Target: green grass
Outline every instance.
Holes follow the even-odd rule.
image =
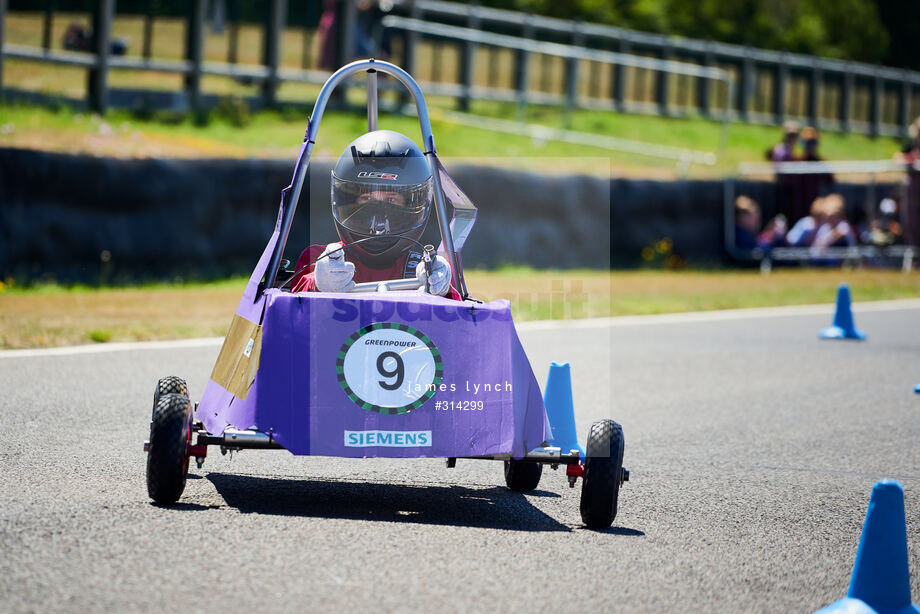
[[[720,123],[698,117],[678,118],[643,116],[601,111],[582,110],[571,114],[568,119],[572,130],[658,144],[719,153],[718,171],[727,172],[734,170],[740,161],[765,161],[765,151],[777,143],[780,136],[778,127],[743,124],[735,121],[729,125],[725,147],[720,151],[722,130]],[[820,152],[827,159],[890,159],[895,151],[899,150],[900,142],[890,138],[871,138],[866,136],[825,131],[821,133]],[[568,120],[560,108],[530,105],[522,119],[530,123],[559,127]],[[477,102],[470,106],[472,113],[497,117],[515,117],[516,109],[515,105]]]
[[[112,332],[108,330],[102,329],[96,329],[89,332],[89,339],[97,343],[104,343],[109,341],[112,337]]]
[[[103,118],[64,107],[54,109],[5,104],[0,106],[0,145],[121,157],[253,157],[294,159],[306,125],[306,111],[266,111],[253,113],[244,126],[236,125],[233,119],[214,113],[203,126],[189,119],[160,113],[143,119],[125,111],[113,111]],[[519,166],[563,172],[582,172],[631,176],[674,177],[674,163],[557,142],[536,142],[529,138],[464,127],[441,119],[437,106],[432,110],[432,123],[439,154],[448,161]],[[719,145],[721,125],[704,119],[677,119],[581,111],[571,114],[573,128],[582,131],[699,150],[716,151]],[[733,172],[740,161],[763,161],[765,150],[774,144],[778,130],[769,127],[733,124],[717,167],[693,166],[692,177],[710,177]],[[362,112],[327,111],[318,133],[315,157],[336,158],[352,139],[366,131],[366,119]],[[899,146],[893,139],[827,133],[822,136],[822,154],[829,159],[888,159]],[[384,113],[379,124],[418,139],[419,129],[415,118]],[[561,122],[562,111],[553,108],[529,107],[526,120],[551,126]],[[476,104],[473,110],[479,114],[503,117],[515,114],[511,106]]]
[[[766,277],[755,271],[656,271],[537,270],[517,267],[494,271],[470,270],[466,273],[467,285],[474,296],[487,300],[509,299],[516,321],[633,315],[801,304],[833,304],[839,282],[849,283],[854,301],[920,297],[920,271],[908,274],[887,270],[778,270]],[[65,287],[47,284],[28,288],[0,286],[0,348],[45,347],[93,342],[136,341],[224,335],[246,282],[245,277],[213,282],[159,283],[117,288]]]

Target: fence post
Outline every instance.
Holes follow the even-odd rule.
[[[268,74],[261,87],[263,103],[266,107],[273,107],[276,103],[277,90],[279,85],[278,72],[283,32],[287,14],[287,0],[270,0],[268,4],[264,29],[262,62],[268,70]]]
[[[789,70],[786,62],[785,53],[781,54],[779,63],[776,68],[776,78],[774,90],[774,94],[773,109],[776,123],[780,124],[785,121],[785,94],[789,76]]]
[[[566,121],[568,123],[568,113],[577,106],[577,94],[579,71],[579,59],[575,57],[570,57],[567,62],[566,87],[565,107]],[[583,47],[585,38],[581,21],[577,20],[572,23],[572,35],[571,44],[575,47]]]
[[[854,78],[852,73],[847,66],[842,74],[842,81],[839,108],[839,119],[841,131],[845,133],[850,131],[850,116],[852,100],[852,94],[854,86]]]
[[[475,70],[475,59],[476,43],[470,40],[464,42],[463,52],[461,60],[461,81],[464,87],[463,93],[458,101],[460,110],[465,112],[469,111],[472,95],[473,79]],[[480,21],[477,10],[479,7],[479,0],[474,0],[467,8],[467,20],[466,27],[473,29],[478,29]]]
[[[906,67],[903,71],[903,78],[898,98],[898,120],[901,132],[899,136],[908,137],[908,125],[911,119],[909,116],[911,104],[912,90],[911,73]]]
[[[42,46],[46,51],[51,49],[52,41],[51,42],[53,25],[53,0],[46,0],[43,21],[43,27]]]
[[[823,79],[823,74],[821,69],[815,62],[811,70],[808,103],[808,115],[812,126],[818,127],[819,117],[819,102],[820,90]]]
[[[310,35],[307,24],[310,22],[311,12],[310,8],[307,3],[303,3],[306,7],[302,32],[301,67],[304,69],[309,69],[313,67],[313,58],[312,49],[313,43],[316,37],[315,31]]]
[[[2,100],[3,94],[3,52],[5,28],[5,23],[7,12],[7,0],[0,0],[0,100]]]
[[[750,117],[751,100],[754,87],[754,76],[755,68],[750,48],[746,46],[741,64],[739,96],[738,104],[739,114],[740,118],[744,121],[748,121]]]
[[[659,113],[663,116],[669,115],[669,103],[668,105],[670,74],[665,71],[658,71],[657,78],[657,89]],[[666,43],[661,50],[661,60],[668,61],[672,59],[673,53],[671,45]]]
[[[870,112],[870,136],[877,137],[880,133],[883,82],[880,76],[876,75],[872,81]]]
[[[711,97],[711,80],[707,77],[703,78],[698,78],[698,111],[704,117],[709,117],[711,113],[710,99]],[[702,60],[703,66],[710,68],[714,66],[714,55],[711,49],[711,42],[707,41],[705,50]]]
[[[529,85],[529,74],[530,52],[522,49],[517,51],[515,59],[515,84],[517,92],[517,112],[519,119],[523,118],[524,110],[528,100],[527,94]],[[522,26],[521,35],[525,39],[530,40],[535,35],[530,13],[525,15]]]
[[[154,0],[147,0],[144,17],[143,41],[142,46],[142,56],[149,61],[152,55],[152,44],[154,13]]]
[[[627,73],[628,67],[623,65],[616,65],[613,81],[613,95],[615,107],[618,112],[624,112],[626,108]],[[621,39],[619,42],[619,52],[622,54],[629,54],[631,50],[631,46],[628,41]]]
[[[403,36],[403,63],[402,68],[411,75],[415,75],[416,55],[416,49],[418,42],[418,34],[412,30],[406,30]],[[409,0],[409,17],[413,19],[422,19],[422,11],[415,0]],[[412,101],[408,92],[404,88],[400,88],[398,96],[400,106],[404,106]]]
[[[185,57],[190,63],[190,71],[185,77],[185,90],[189,106],[193,113],[197,114],[202,111],[201,90],[201,69],[203,57],[203,31],[206,14],[207,4],[206,0],[193,0],[190,4],[186,35],[186,42]]]
[[[228,18],[229,22],[228,33],[228,49],[227,62],[230,64],[236,64],[238,60],[238,40],[240,16],[240,0],[232,0],[228,6]]]
[[[97,0],[94,6],[92,18],[93,35],[92,46],[95,53],[96,65],[88,70],[88,77],[87,90],[89,107],[100,113],[105,113],[108,103],[108,60],[110,49],[111,26],[115,8],[115,0]]]

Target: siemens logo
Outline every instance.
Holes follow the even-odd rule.
[[[431,431],[389,431],[374,430],[370,431],[344,431],[344,446],[349,447],[430,447],[432,438]]]

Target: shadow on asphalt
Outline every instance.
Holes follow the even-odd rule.
[[[180,502],[172,504],[159,504],[151,501],[149,505],[166,510],[193,511],[200,511],[214,509],[220,509],[221,506],[217,505],[203,505],[194,503]]]
[[[600,530],[593,530],[583,526],[583,530],[592,531],[598,533],[625,536],[637,536],[641,537],[646,535],[643,531],[626,527],[612,526],[608,528]]]
[[[461,486],[417,485],[320,480],[280,479],[211,473],[207,475],[227,504],[245,513],[388,521],[527,531],[571,531],[570,527],[560,523],[530,504],[525,496],[502,487],[474,488]]]

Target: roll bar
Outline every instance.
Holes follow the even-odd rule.
[[[427,107],[420,86],[406,71],[391,63],[369,59],[352,62],[339,69],[329,77],[318,94],[312,115],[309,120],[301,153],[296,162],[294,176],[291,185],[283,193],[281,209],[278,222],[279,237],[268,266],[261,290],[273,287],[275,283],[294,214],[298,203],[309,166],[310,156],[324,111],[334,89],[351,76],[361,72],[368,72],[368,129],[375,129],[377,124],[377,72],[388,74],[404,85],[410,92],[414,100],[420,125],[424,154],[428,163],[433,179],[435,208],[443,245],[452,271],[455,284],[465,294],[461,265],[454,248],[447,211],[446,200],[440,180],[434,142]]]

